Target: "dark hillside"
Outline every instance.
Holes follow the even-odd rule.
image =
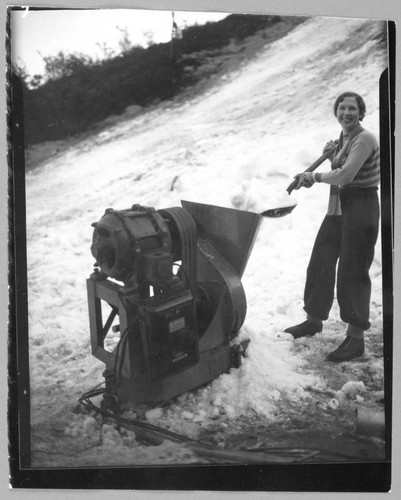
[[[283,36],[307,18],[248,15],[231,15],[221,21],[200,26],[193,26],[184,30],[179,58],[172,57],[170,43],[150,45],[147,49],[136,47],[117,57],[96,63],[86,56],[67,55],[60,53],[49,61],[50,72],[45,83],[33,88],[26,84],[24,100],[26,140],[27,146],[43,142],[61,140],[73,137],[90,130],[109,116],[122,114],[127,107],[134,105],[142,107],[177,96],[189,88],[196,91],[201,89],[217,76],[235,67],[244,60],[252,57],[266,44]]]

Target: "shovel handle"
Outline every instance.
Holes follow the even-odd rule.
[[[315,170],[331,155],[332,151],[332,149],[321,156],[311,165],[302,173],[310,172],[312,172]],[[298,183],[298,179],[296,179],[288,186],[287,191],[289,195],[294,190]]]

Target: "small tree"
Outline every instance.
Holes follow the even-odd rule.
[[[45,72],[48,80],[57,80],[61,78],[70,76],[74,73],[78,72],[83,69],[93,66],[94,62],[90,56],[79,53],[65,54],[61,51],[59,51],[56,56],[41,56],[45,64]]]
[[[27,88],[29,85],[29,76],[26,71],[25,68],[15,63],[11,63],[11,72],[18,76],[20,78],[24,88]]]
[[[155,34],[153,30],[151,29],[149,29],[145,31],[144,30],[143,34],[145,38],[147,47],[148,47],[154,44],[154,36]]]
[[[103,57],[104,60],[108,60],[111,59],[116,56],[116,54],[114,50],[108,46],[106,42],[102,42],[104,43],[98,43],[96,44],[100,49],[102,51]]]
[[[32,89],[38,88],[39,87],[44,83],[44,79],[43,75],[37,74],[36,74],[29,80],[28,85],[28,87]]]
[[[118,26],[115,27],[122,33],[122,37],[119,42],[120,52],[121,50],[121,55],[125,55],[131,51],[133,47],[132,41],[131,41],[129,37],[128,30],[126,27],[122,28]]]

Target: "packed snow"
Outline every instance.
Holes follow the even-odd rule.
[[[142,419],[195,439],[213,435],[216,446],[224,447],[230,432],[240,434],[250,420],[280,425],[285,417],[302,413],[316,399],[320,419],[327,411],[338,412],[347,404],[373,403],[383,397],[381,246],[379,239],[371,272],[372,284],[371,328],[367,336],[367,353],[352,363],[329,365],[324,358],[343,339],[344,331],[336,303],[321,335],[295,341],[284,329],[304,319],[302,299],[306,268],[314,239],[327,207],[329,186],[321,184],[289,194],[285,190],[295,174],[303,171],[319,157],[327,141],[338,137],[340,130],[331,108],[338,93],[354,89],[366,99],[367,113],[362,125],[379,137],[379,78],[386,65],[386,55],[376,39],[385,30],[384,23],[355,19],[315,18],[307,20],[284,38],[266,46],[256,57],[224,77],[202,94],[159,104],[144,114],[123,118],[115,124],[50,157],[26,175],[32,449],[32,466],[71,466],[200,463],[206,460],[184,447],[167,441],[158,446],[144,446],[136,440],[135,432],[120,430],[77,407],[78,396],[102,382],[104,365],[91,355],[86,289],[86,282],[94,263],[90,250],[92,234],[91,223],[100,219],[106,208],[125,209],[136,203],[158,209],[180,205],[182,199],[262,213],[266,209],[297,205],[291,214],[281,218],[264,218],[243,278],[248,307],[246,319],[237,340],[251,339],[241,367],[162,406],[144,408]],[[318,171],[329,170],[327,162]]]

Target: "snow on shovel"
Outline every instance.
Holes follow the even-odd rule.
[[[262,216],[271,218],[280,217],[284,216],[292,212],[297,203],[289,205],[280,207],[266,210],[261,213]],[[329,158],[333,151],[333,149],[331,149],[323,154],[311,165],[302,173],[312,172],[318,168],[325,160]],[[287,187],[288,194],[291,195],[291,193],[296,187],[298,183],[298,177]]]

